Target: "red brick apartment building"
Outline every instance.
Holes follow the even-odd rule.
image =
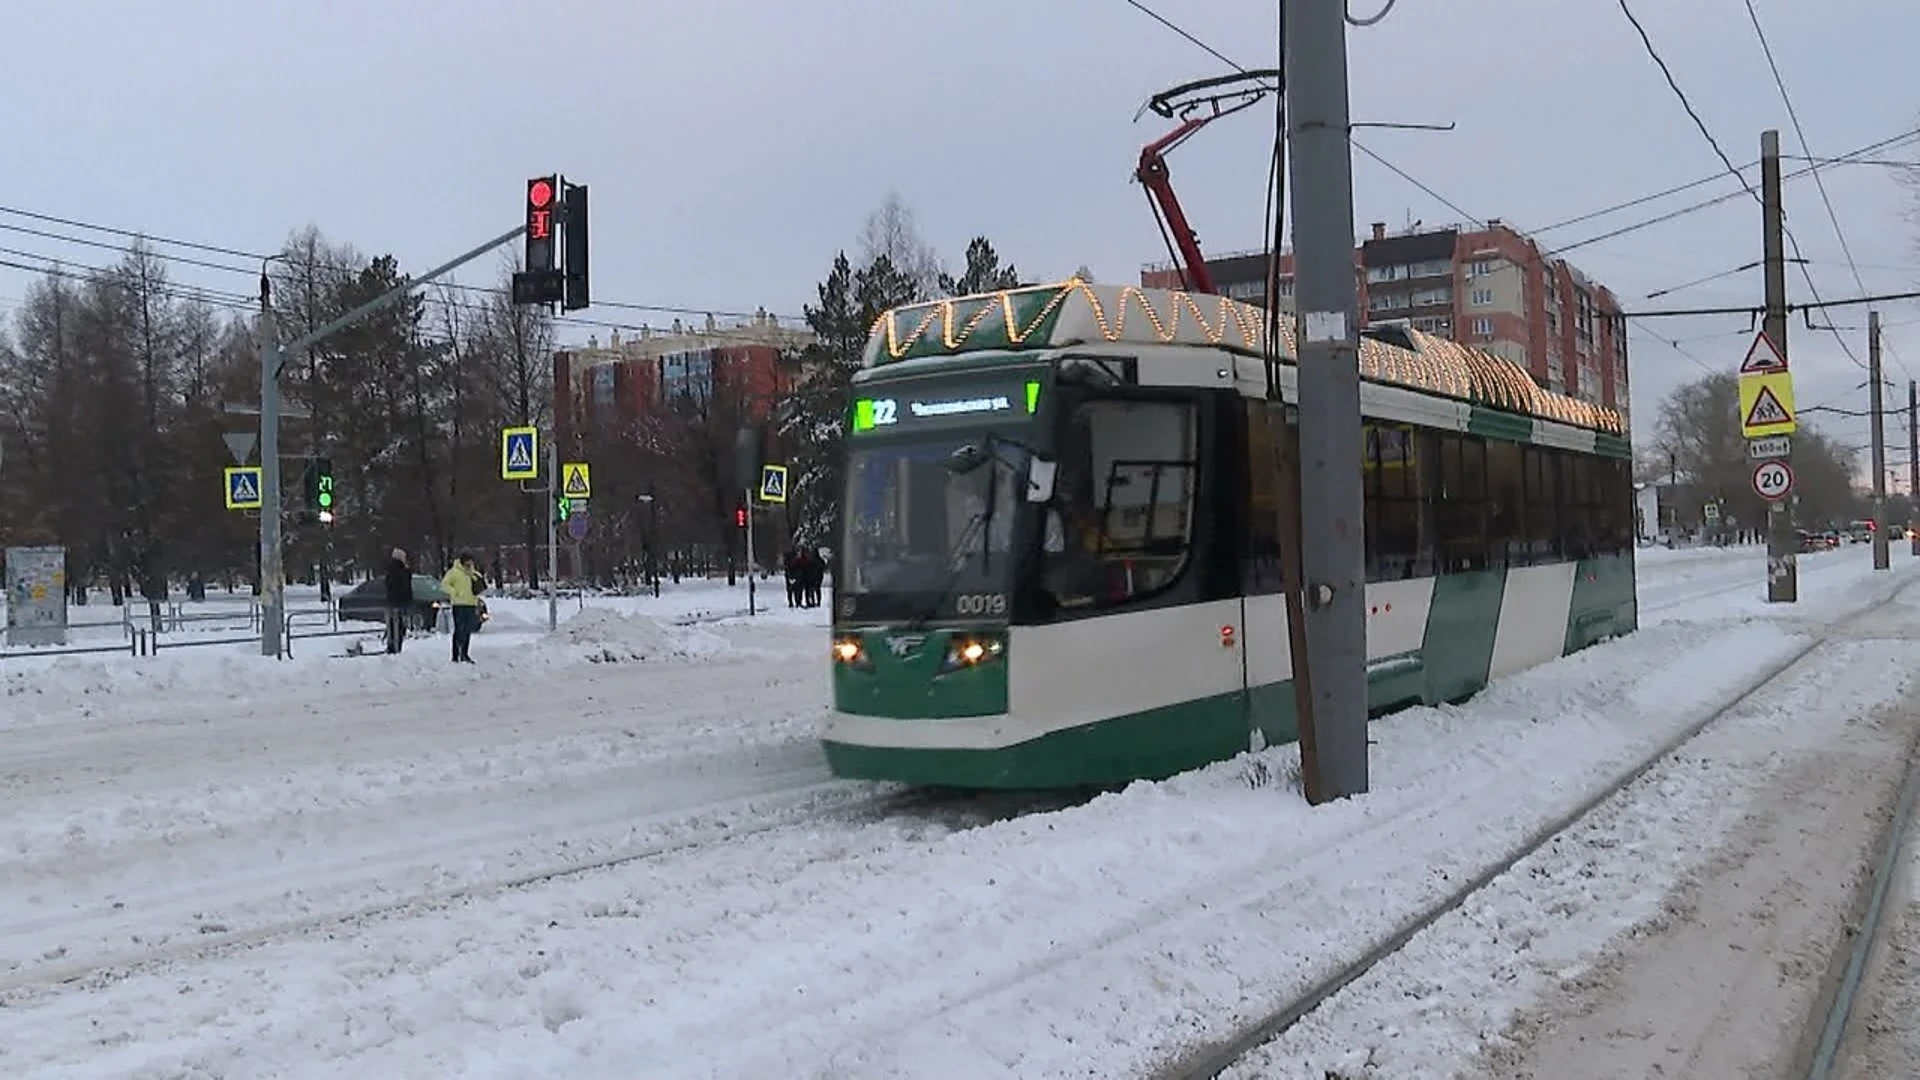
[[[754,420],[764,422],[781,397],[789,392],[791,377],[781,357],[813,340],[810,330],[783,326],[763,310],[742,326],[720,327],[710,316],[703,330],[675,322],[670,330],[648,331],[622,340],[616,331],[606,346],[591,338],[588,346],[555,353],[553,364],[556,428],[561,448],[575,447],[595,434],[620,433],[673,399],[710,400],[717,384],[743,393]]]
[[[1546,256],[1534,241],[1496,219],[1482,228],[1413,229],[1390,235],[1384,223],[1373,223],[1370,237],[1359,244],[1355,253],[1363,323],[1405,319],[1419,329],[1497,353],[1525,367],[1540,386],[1630,414],[1627,351],[1619,304],[1613,294],[1567,262]],[[1261,253],[1212,258],[1207,263],[1220,293],[1255,304],[1263,303],[1267,262]],[[1140,282],[1146,287],[1179,288],[1181,273],[1169,263],[1144,268]],[[1280,302],[1291,311],[1293,255],[1281,256]]]

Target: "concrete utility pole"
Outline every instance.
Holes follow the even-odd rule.
[[[278,455],[281,402],[279,379],[285,356],[298,353],[388,307],[416,289],[524,234],[523,224],[418,277],[405,280],[371,300],[291,342],[279,343],[270,304],[269,280],[263,269],[261,280],[261,460],[262,464],[260,550],[261,557],[262,655],[278,658],[284,655],[283,629],[285,610],[281,532],[282,496]]]
[[[1301,557],[1306,663],[1295,667],[1305,794],[1315,804],[1369,791],[1367,712],[1363,474],[1356,283],[1353,262],[1353,211],[1346,31],[1343,4],[1297,2],[1283,5],[1285,87],[1296,266],[1296,329],[1299,408]]]
[[[1785,275],[1784,213],[1782,198],[1779,135],[1777,129],[1762,132],[1763,249],[1765,313],[1763,330],[1783,359],[1788,357],[1787,324],[1788,320]],[[1790,504],[1783,500],[1768,507],[1768,602],[1797,602],[1797,545]],[[1785,459],[1791,465],[1791,454]]]
[[[1889,524],[1886,519],[1886,476],[1880,316],[1878,311],[1869,311],[1869,356],[1871,455],[1873,474],[1873,500],[1872,515],[1875,528],[1872,536],[1873,564],[1876,570],[1890,569]]]
[[[1920,384],[1910,378],[1907,409],[1907,418],[1909,461],[1909,519],[1907,523],[1911,540],[1910,554],[1914,557],[1920,557]]]

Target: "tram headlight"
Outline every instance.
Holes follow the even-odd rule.
[[[941,674],[978,666],[995,660],[1004,655],[1006,646],[1003,636],[988,634],[956,635],[950,639],[940,669]]]
[[[858,668],[870,666],[861,638],[857,635],[836,637],[832,649],[834,660],[838,663]]]

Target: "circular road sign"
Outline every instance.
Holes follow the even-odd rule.
[[[1752,475],[1752,487],[1759,496],[1770,502],[1782,500],[1793,489],[1794,475],[1789,465],[1781,461],[1767,461],[1755,466]]]
[[[589,532],[590,518],[586,510],[582,509],[575,509],[568,518],[567,525],[569,536],[576,541],[583,541]]]

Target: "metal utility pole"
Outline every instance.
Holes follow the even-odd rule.
[[[1346,34],[1343,4],[1298,2],[1283,5],[1286,123],[1293,154],[1289,169],[1296,264],[1296,332],[1300,455],[1301,588],[1306,662],[1294,669],[1306,798],[1314,804],[1368,792],[1364,523],[1357,297],[1353,261],[1353,206]]]
[[[1907,420],[1909,460],[1909,519],[1907,523],[1911,541],[1910,555],[1920,558],[1920,385],[1910,378],[1907,409]]]
[[[1762,132],[1761,168],[1762,174],[1764,287],[1765,305],[1764,332],[1783,358],[1788,358],[1786,272],[1779,136],[1777,129]],[[1768,602],[1797,602],[1797,546],[1790,504],[1783,500],[1768,506]],[[1784,460],[1791,466],[1791,454]]]
[[[262,619],[261,632],[261,655],[278,658],[283,654],[284,592],[284,571],[282,563],[282,491],[279,450],[280,406],[279,379],[282,352],[277,343],[277,328],[271,304],[270,279],[263,267],[260,277],[260,373],[261,383],[260,428],[261,494],[259,554]]]
[[[283,656],[284,593],[285,577],[282,563],[281,538],[282,495],[278,456],[281,401],[279,379],[285,356],[298,353],[392,305],[416,289],[518,237],[527,229],[523,224],[418,277],[409,278],[371,300],[290,342],[278,343],[270,302],[269,280],[263,269],[261,277],[261,420],[262,502],[260,535],[262,628],[261,633],[262,656]]]
[[[1890,566],[1888,523],[1886,519],[1886,478],[1880,318],[1879,311],[1869,311],[1869,359],[1871,454],[1873,477],[1873,565],[1876,570],[1888,570]]]
[[[557,546],[557,501],[562,495],[562,482],[558,451],[557,430],[555,436],[547,439],[547,450],[548,488],[550,493],[547,517],[547,578],[548,626],[549,632],[557,631],[557,583],[558,569]]]
[[[743,505],[746,509],[744,534],[745,554],[744,560],[749,604],[749,616],[756,615],[756,566],[754,540],[754,505],[755,492],[751,486],[743,490]]]

